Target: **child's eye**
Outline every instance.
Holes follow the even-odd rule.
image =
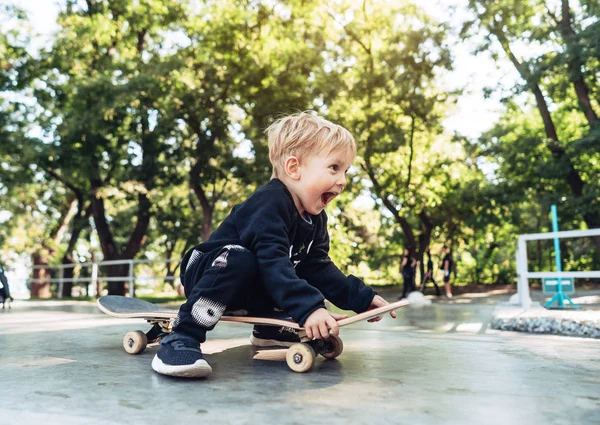
[[[334,164],[330,166],[331,169],[336,172],[338,171],[339,167],[337,164]]]

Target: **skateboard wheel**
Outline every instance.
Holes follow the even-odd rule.
[[[324,357],[328,359],[333,359],[338,357],[343,351],[343,342],[339,336],[330,336],[330,338],[326,341],[324,349],[319,353]]]
[[[295,372],[302,373],[310,370],[314,363],[316,356],[314,349],[310,345],[303,343],[297,343],[288,348],[286,355],[286,361],[289,368]]]
[[[141,331],[131,331],[126,334],[123,340],[123,346],[126,352],[130,354],[138,354],[144,351],[148,343],[146,334]]]

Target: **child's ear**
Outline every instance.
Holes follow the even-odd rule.
[[[285,174],[286,172],[287,176],[294,180],[298,180],[301,174],[300,171],[301,167],[300,166],[300,162],[298,158],[294,156],[289,156],[286,160],[284,164]]]

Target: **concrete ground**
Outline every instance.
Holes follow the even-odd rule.
[[[126,354],[120,343],[126,331],[147,328],[144,321],[115,319],[100,313],[93,303],[49,301],[41,302],[16,301],[11,310],[0,311],[0,423],[4,425],[42,424],[178,424],[201,423],[230,424],[534,424],[600,424],[600,340],[492,331],[489,324],[495,304],[508,294],[465,294],[451,300],[435,299],[433,305],[400,309],[396,321],[388,317],[376,324],[360,323],[342,329],[345,351],[337,360],[329,361],[319,358],[310,373],[296,374],[286,367],[283,350],[255,352],[248,342],[251,327],[240,324],[219,324],[203,348],[214,371],[207,380],[181,380],[158,375],[149,368],[156,347],[136,356]]]

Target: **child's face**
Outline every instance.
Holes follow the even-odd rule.
[[[296,206],[301,214],[305,217],[307,212],[313,215],[318,215],[333,199],[339,195],[346,185],[346,173],[354,158],[352,154],[341,150],[329,152],[324,152],[304,158],[300,165],[300,178],[295,186],[294,195]]]

